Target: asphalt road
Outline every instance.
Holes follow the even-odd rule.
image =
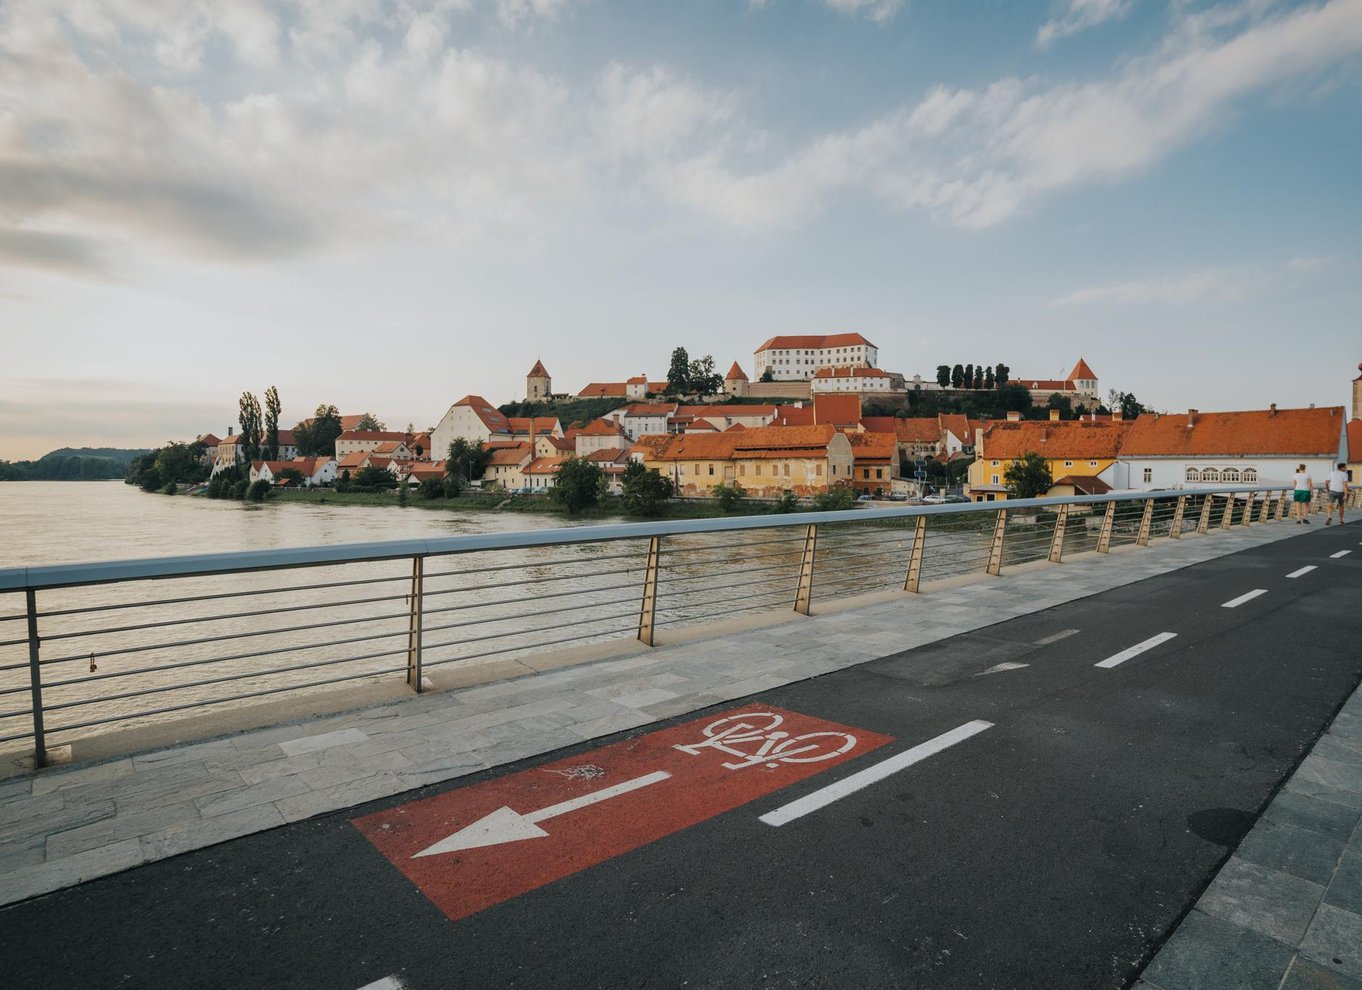
[[[373,984],[411,988],[574,987],[1121,987],[1131,983],[1362,676],[1362,523],[1309,533],[671,722],[186,855],[0,910],[0,956],[4,987],[312,987],[351,990]],[[449,866],[449,884],[502,900],[454,920],[382,854],[380,843],[424,814],[412,800],[446,794],[442,808],[530,801],[516,781],[546,779],[555,766],[607,765],[619,752],[650,760],[646,736],[660,728],[773,707],[852,728],[866,746],[876,733],[892,741],[805,769],[809,777],[779,786],[786,767],[762,764],[726,772],[715,750],[677,756],[675,778],[581,808],[564,804],[536,826],[548,834],[506,845],[524,854],[467,850],[398,862]],[[759,818],[974,720],[991,727],[778,827]],[[740,773],[761,785],[707,818],[703,809]],[[684,787],[683,770],[704,760],[723,780]],[[1176,635],[1116,665],[1096,665],[1165,632]],[[573,872],[552,861],[555,840],[576,842]],[[615,778],[563,784],[564,793],[591,794]],[[646,842],[657,818],[682,825]],[[1266,592],[1232,609],[1223,604],[1257,588]],[[429,826],[438,837],[456,831],[448,817]],[[523,881],[527,892],[510,895],[499,886]],[[373,835],[352,823],[371,816]]]

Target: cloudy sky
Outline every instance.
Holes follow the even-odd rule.
[[[1007,362],[1016,375],[1058,376],[1084,355],[1103,381],[1163,410],[1345,403],[1362,348],[1362,3],[1162,0],[190,0],[5,0],[0,5],[0,457],[27,458],[64,444],[135,446],[227,429],[240,393],[278,385],[289,424],[322,402],[377,414],[393,426],[431,426],[453,400],[475,391],[498,403],[523,396],[525,371],[540,357],[562,392],[643,372],[660,377],[673,346],[751,367],[753,349],[770,334],[860,331],[879,346],[883,367],[931,376],[937,363]]]

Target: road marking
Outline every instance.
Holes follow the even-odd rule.
[[[1095,664],[1098,668],[1113,668],[1126,661],[1148,650],[1176,637],[1176,633],[1164,632]]]
[[[976,677],[983,676],[994,673],[1025,668],[1030,664],[1015,662],[1003,662],[987,669],[979,672],[974,675]]]
[[[1235,608],[1262,595],[1267,593],[1267,589],[1256,589],[1222,604],[1222,608]]]
[[[1352,551],[1348,549],[1344,549],[1330,555],[1334,559],[1340,558],[1345,556],[1351,553]]]
[[[1066,629],[1036,641],[1036,645],[1049,645],[1062,640],[1078,633],[1081,630],[1075,629]]]
[[[404,990],[404,985],[394,976],[388,976],[358,989],[360,990]]]
[[[1286,575],[1288,579],[1298,578],[1318,568],[1314,565],[1308,565]]]
[[[777,827],[807,815],[950,747],[993,726],[991,722],[975,720],[951,730],[895,756],[883,761],[761,816],[759,821]]]
[[[430,846],[414,854],[412,858],[416,858],[534,838],[546,837],[548,833],[538,826],[539,822],[571,812],[671,778],[668,771],[657,771],[600,790],[555,804],[524,815],[504,806]]]

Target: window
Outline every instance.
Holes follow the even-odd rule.
[[[1063,463],[1065,467],[1072,467],[1074,462],[1071,460],[1067,460]]]
[[[1201,479],[1201,472],[1196,467],[1186,467],[1185,480],[1188,482],[1199,482]]]
[[[1206,468],[1202,473],[1202,480],[1208,482],[1216,482],[1220,480],[1220,476],[1218,470],[1213,468]]]
[[[1221,480],[1228,482],[1238,482],[1240,479],[1240,474],[1237,468],[1225,468],[1221,475]]]
[[[739,464],[738,466],[737,473],[739,477],[745,477],[745,464]]]
[[[1256,483],[1258,480],[1256,469],[1248,468],[1243,471],[1242,480],[1246,483]]]
[[[1096,460],[1090,460],[1089,462],[1089,466],[1092,467],[1096,467],[1098,463]]]
[[[761,464],[759,463],[755,465],[754,472],[756,476],[762,475]]]
[[[1143,482],[1148,483],[1152,482],[1152,468],[1143,468]]]
[[[992,466],[994,467],[998,467],[999,465],[999,461],[997,460],[993,460],[992,462]]]
[[[992,477],[992,484],[997,485],[999,484],[999,475],[995,474]]]
[[[876,468],[876,480],[883,480],[883,468]]]
[[[870,476],[870,468],[863,468],[863,479],[868,480]]]
[[[713,463],[709,463],[708,466],[708,475],[713,476],[715,472],[715,467]]]
[[[820,461],[816,466],[815,472],[817,477],[822,477],[824,472],[823,471],[823,465]]]

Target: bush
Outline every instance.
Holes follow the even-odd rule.
[[[746,496],[746,491],[740,484],[736,483],[732,485],[722,484],[715,486],[711,491],[721,510],[727,514],[737,508]]]
[[[654,516],[660,514],[665,504],[674,494],[674,483],[655,470],[647,468],[640,462],[632,461],[626,466],[622,481],[624,508],[633,515]]]
[[[854,508],[856,501],[856,493],[851,487],[838,487],[827,492],[815,495],[812,500],[814,509],[818,511],[834,511]]]
[[[565,506],[571,515],[583,509],[597,504],[606,487],[606,478],[599,466],[584,457],[567,457],[559,465],[554,486],[550,491],[551,498]]]
[[[392,473],[383,468],[370,466],[362,469],[353,479],[353,487],[374,490],[390,489],[398,486],[398,482]]]
[[[450,475],[443,481],[443,493],[445,498],[452,499],[459,497],[464,487],[462,479],[455,475]]]
[[[174,480],[172,480],[167,482],[162,490],[165,495],[175,495],[177,492],[177,486]]]
[[[421,481],[418,490],[419,497],[426,500],[434,500],[445,496],[445,484],[443,479],[428,477]]]
[[[240,479],[232,486],[232,497],[237,500],[241,500],[245,499],[250,485],[249,481],[245,479]]]
[[[787,489],[782,494],[776,505],[776,512],[781,513],[791,513],[797,510],[799,502],[798,498],[792,490]]]
[[[271,483],[263,479],[260,479],[255,482],[250,484],[247,491],[246,496],[250,501],[262,501],[269,495],[271,488]]]

